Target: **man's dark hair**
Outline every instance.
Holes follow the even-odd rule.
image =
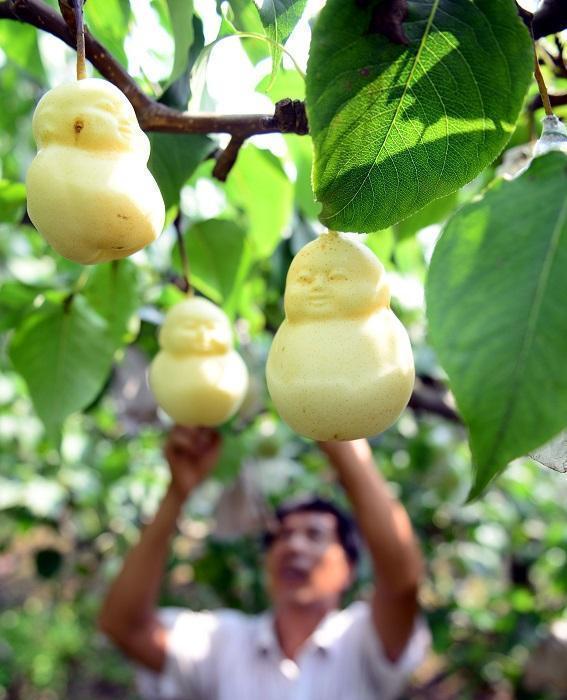
[[[333,514],[337,523],[337,532],[339,540],[351,565],[355,568],[360,558],[360,538],[357,526],[352,517],[341,508],[332,502],[316,496],[314,497],[303,497],[285,502],[276,508],[274,515],[276,521],[280,524],[289,514],[301,512],[316,512]],[[266,549],[270,547],[276,537],[276,533],[272,531],[267,531],[262,538]]]

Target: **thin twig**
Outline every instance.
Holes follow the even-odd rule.
[[[216,163],[213,169],[212,174],[215,178],[221,181],[226,181],[228,174],[235,162],[241,147],[244,142],[244,137],[233,135],[229,143],[225,149],[221,151],[217,158]]]
[[[184,287],[183,291],[189,296],[193,294],[193,290],[190,281],[190,275],[189,262],[181,227],[181,216],[179,213],[174,222],[174,228],[176,233],[177,243],[182,269],[182,275]]]
[[[546,85],[540,67],[535,42],[534,44],[534,74],[545,111],[547,116],[553,115],[553,110],[549,98]]]

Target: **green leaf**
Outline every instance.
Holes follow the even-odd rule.
[[[124,67],[128,68],[128,60],[124,48],[124,40],[128,33],[131,16],[130,3],[126,0],[89,0],[85,5],[85,22],[89,30],[104,46]]]
[[[365,232],[386,228],[415,212],[434,199],[449,194],[471,180],[497,156],[510,137],[531,79],[533,52],[527,30],[519,18],[513,0],[466,0],[410,0],[408,17],[404,25],[409,45],[394,44],[379,34],[369,32],[372,2],[365,9],[355,2],[328,0],[314,28],[307,74],[307,110],[315,151],[313,182],[316,196],[323,205],[320,220],[332,229]]]
[[[6,54],[7,58],[20,68],[27,72],[36,79],[42,83],[45,79],[45,73],[38,47],[37,38],[37,30],[32,26],[17,22],[9,21],[0,22],[0,49]]]
[[[470,497],[477,497],[493,478],[512,460],[543,444],[564,428],[567,422],[567,312],[567,155],[552,153],[535,160],[529,170],[513,181],[498,181],[480,201],[466,205],[448,222],[432,258],[426,289],[430,338],[448,375],[460,411],[469,429],[476,478]]]
[[[159,102],[182,111],[186,110],[192,94],[192,72],[193,68],[202,55],[204,47],[204,43],[203,24],[200,18],[194,13],[192,21],[192,30],[193,40],[189,52],[185,68],[181,75],[173,82],[169,85],[160,97]],[[206,71],[204,65],[201,70]]]
[[[38,295],[39,291],[34,288],[17,281],[9,280],[0,285],[0,331],[4,331],[14,327],[19,324],[21,320],[29,310],[35,299]]]
[[[298,209],[306,218],[317,219],[322,206],[315,201],[311,182],[312,160],[313,150],[311,137],[305,136],[300,136],[293,134],[288,134],[285,138],[297,170],[297,174],[295,184],[295,202]]]
[[[400,240],[413,236],[422,229],[428,226],[445,220],[455,209],[459,201],[459,192],[454,192],[439,199],[433,201],[408,218],[402,221],[395,226],[396,237]]]
[[[6,180],[0,180],[0,222],[6,222],[17,223],[21,221],[25,209],[26,195],[25,185],[21,183],[13,182]]]
[[[294,190],[293,185],[285,174],[278,159],[270,152],[249,145],[242,149],[227,181],[226,192],[231,202],[236,206],[244,210],[247,215],[249,224],[247,235],[254,258],[264,258],[270,255],[281,239],[283,233],[290,221],[293,209]]]
[[[111,369],[114,347],[114,343],[105,320],[93,310],[84,297],[77,295],[60,304],[48,302],[26,319],[14,335],[9,346],[9,356],[15,368],[26,381],[36,411],[50,433],[54,433],[68,415],[89,405],[101,390]]]
[[[213,148],[213,143],[208,137],[197,134],[176,134],[152,132],[148,135],[151,143],[151,153],[148,165],[157,182],[165,202],[166,209],[178,204],[180,190],[198,165]]]
[[[219,36],[226,36],[230,34],[237,34],[241,32],[256,34],[260,36],[264,36],[264,30],[258,9],[253,0],[229,0],[228,4],[230,9],[224,19]],[[243,43],[243,47],[252,63],[256,64],[260,61],[270,56],[270,49],[266,42],[262,40],[247,38]]]
[[[191,282],[198,289],[227,310],[245,277],[250,265],[250,258],[245,231],[233,221],[217,219],[199,222],[191,226],[185,235],[186,247],[190,264]]]
[[[296,70],[281,70],[277,75],[273,81],[269,75],[264,76],[256,86],[256,90],[262,93],[266,93],[271,100],[275,103],[285,98],[298,99],[304,99],[305,95],[305,81],[303,76]]]
[[[172,83],[183,74],[187,66],[189,59],[189,52],[194,40],[193,21],[193,0],[167,0],[175,44],[174,65],[168,83]]]
[[[270,44],[270,51],[272,59],[272,67],[271,76],[273,81],[280,68],[283,53],[282,46],[289,37],[302,15],[308,0],[261,0],[259,11],[260,18],[267,36],[274,42]]]
[[[129,260],[123,259],[99,265],[91,272],[83,292],[85,297],[93,309],[107,322],[110,335],[117,346],[123,345],[129,321],[134,312],[138,309],[139,303],[137,272],[136,265]]]

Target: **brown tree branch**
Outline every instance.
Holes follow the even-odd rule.
[[[127,72],[101,44],[85,29],[85,44],[86,56],[92,65],[109,81],[118,87],[132,104],[141,127],[145,131],[156,131],[176,133],[228,133],[242,142],[252,135],[272,133],[286,133],[307,134],[308,128],[303,103],[288,100],[294,107],[295,119],[289,119],[289,110],[275,109],[274,115],[264,114],[240,115],[192,114],[175,110],[152,99],[143,92]],[[0,18],[24,22],[55,36],[72,48],[76,49],[75,23],[72,8],[64,0],[66,20],[42,0],[3,0],[0,4]],[[236,157],[229,153],[221,170],[225,178]]]
[[[217,179],[224,182],[225,181],[230,170],[234,164],[244,140],[241,136],[233,135],[226,148],[221,152],[217,158],[215,167],[213,168],[212,175]]]

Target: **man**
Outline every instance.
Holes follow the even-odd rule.
[[[319,501],[281,510],[275,527],[267,536],[266,573],[273,611],[262,616],[248,616],[236,611],[197,612],[155,609],[168,546],[184,503],[194,488],[213,470],[219,456],[220,438],[214,430],[175,427],[169,437],[164,451],[171,469],[171,483],[152,523],[147,526],[108,593],[100,617],[101,628],[123,651],[143,668],[139,675],[143,697],[159,700],[391,700],[397,697],[409,672],[421,661],[428,643],[428,634],[418,616],[417,592],[422,574],[422,559],[406,511],[392,496],[375,466],[367,440],[319,443],[345,489],[369,551],[375,575],[375,587],[370,604],[358,602],[339,612],[340,597],[353,579],[356,553],[348,525],[337,510]]]

